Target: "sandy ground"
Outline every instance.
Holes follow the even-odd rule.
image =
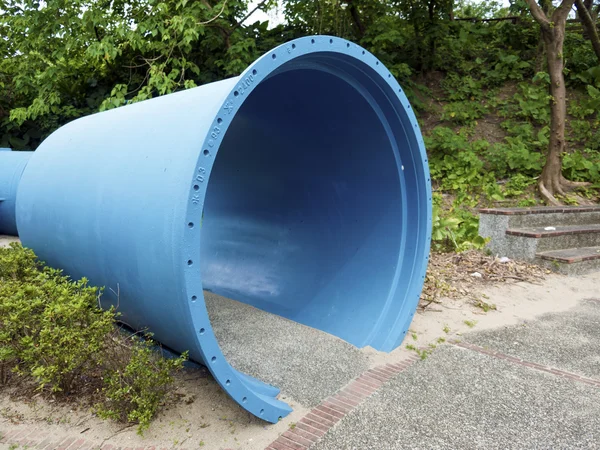
[[[10,236],[8,236],[0,235],[0,247],[6,247],[12,242],[18,242],[18,238]]]
[[[549,276],[539,284],[522,283],[491,285],[483,291],[489,303],[496,305],[497,310],[485,313],[467,301],[447,299],[416,315],[404,344],[389,354],[378,352],[371,348],[357,349],[335,337],[231,300],[209,299],[208,305],[217,336],[230,336],[219,341],[231,364],[281,388],[280,398],[291,404],[295,411],[275,425],[262,422],[244,411],[223,392],[204,369],[186,369],[177,382],[180,399],[175,405],[163,410],[142,437],[136,434],[136,428],[99,420],[88,408],[76,408],[57,405],[37,397],[27,403],[10,401],[6,395],[0,397],[0,430],[8,430],[12,423],[34,424],[54,434],[77,435],[92,441],[111,443],[122,447],[161,446],[172,448],[233,449],[262,449],[306,413],[310,407],[342,387],[359,373],[370,367],[403,359],[407,353],[407,343],[421,348],[436,344],[440,339],[454,339],[468,331],[499,328],[531,320],[545,313],[564,311],[574,307],[581,299],[597,296],[600,273],[579,277]],[[244,336],[262,336],[254,330],[273,330],[262,334],[263,339],[247,340]],[[271,357],[265,358],[265,349]]]

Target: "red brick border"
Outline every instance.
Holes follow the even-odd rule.
[[[51,436],[47,431],[41,431],[34,425],[28,425],[24,426],[16,426],[8,432],[1,434],[0,443],[5,444],[15,444],[21,446],[26,446],[31,449],[48,450],[121,450],[123,447],[117,447],[111,444],[100,444],[82,438],[81,435],[77,436]],[[154,445],[141,448],[137,448],[134,450],[158,450]],[[167,448],[162,448],[159,450],[170,450]],[[133,450],[131,447],[124,450]]]
[[[286,431],[275,440],[267,446],[266,450],[304,450],[309,448],[318,441],[340,420],[391,378],[405,370],[415,362],[420,359],[418,355],[409,355],[406,359],[400,362],[383,365],[368,370],[355,379],[335,394],[327,398],[303,417],[293,428]]]
[[[597,387],[600,387],[600,380],[585,377],[569,372],[531,362],[496,351],[487,349],[470,343],[454,341],[450,344],[463,348],[475,351],[479,353],[494,357],[536,370],[551,374]]]

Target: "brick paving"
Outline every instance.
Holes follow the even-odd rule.
[[[370,369],[352,381],[346,386],[314,408],[292,428],[282,434],[268,446],[265,450],[304,450],[309,448],[319,440],[347,414],[363,402],[366,398],[370,396],[386,382],[406,369],[420,358],[416,355],[412,355],[398,363],[388,364]]]

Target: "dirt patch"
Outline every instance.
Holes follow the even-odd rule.
[[[491,144],[502,143],[508,134],[506,132],[500,125],[503,120],[489,115],[476,122],[471,139],[472,141],[481,140],[485,140]]]
[[[218,385],[205,369],[186,368],[176,379],[178,402],[163,409],[143,436],[136,434],[136,425],[127,425],[99,419],[89,405],[83,405],[73,401],[70,405],[37,396],[27,401],[12,401],[9,395],[0,395],[0,415],[2,419],[0,430],[7,432],[11,425],[27,424],[56,435],[74,436],[99,445],[103,443],[117,446],[134,448],[151,446],[171,448],[234,449],[263,449],[280,434],[287,430],[291,423],[297,422],[307,411],[291,399],[287,399],[295,410],[278,424],[267,424],[239,407]]]

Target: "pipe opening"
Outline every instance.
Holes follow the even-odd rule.
[[[414,265],[419,239],[423,239],[426,212],[422,205],[425,190],[424,170],[413,127],[393,89],[368,65],[340,54],[316,53],[297,58],[283,65],[254,88],[235,115],[218,150],[207,188],[202,225],[201,270],[204,289],[338,336],[359,347],[369,344],[389,327],[381,318],[405,301]]]

